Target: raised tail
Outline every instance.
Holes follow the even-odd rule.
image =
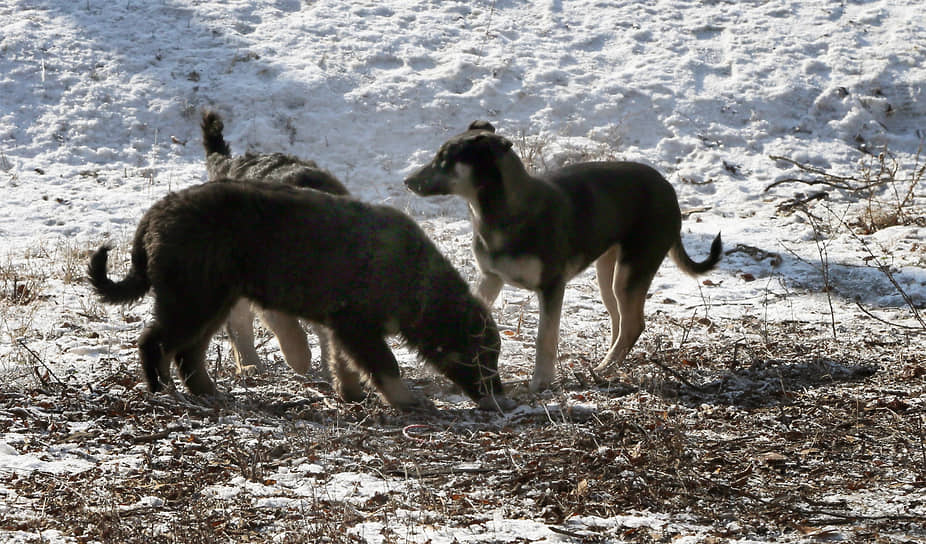
[[[127,276],[123,279],[117,282],[112,281],[107,274],[107,263],[110,246],[104,245],[97,250],[91,257],[88,269],[88,274],[92,285],[97,293],[105,303],[114,304],[131,302],[143,297],[150,287],[150,283],[144,270],[139,268],[145,262],[139,263],[133,257],[133,264]]]
[[[703,274],[714,268],[721,258],[723,248],[720,234],[718,233],[712,243],[709,256],[705,260],[698,262],[693,261],[687,253],[680,238],[668,252],[678,267],[688,274],[693,276]]]
[[[201,125],[203,140],[203,145],[207,157],[211,154],[216,153],[227,157],[231,155],[230,147],[224,139],[223,135],[224,125],[220,116],[215,112],[208,109],[203,112]]]

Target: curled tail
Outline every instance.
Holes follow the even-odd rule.
[[[203,112],[201,125],[202,131],[204,149],[207,157],[211,154],[216,153],[227,157],[231,155],[230,147],[224,139],[223,134],[224,125],[219,115],[215,111],[207,110]]]
[[[722,245],[721,236],[719,233],[713,241],[711,247],[709,256],[705,260],[698,262],[693,261],[687,253],[680,238],[670,250],[670,255],[680,269],[691,275],[698,275],[703,274],[713,269],[720,260],[722,255]]]
[[[110,246],[104,245],[97,250],[91,257],[88,269],[90,281],[95,290],[104,302],[111,304],[132,302],[144,296],[150,287],[150,282],[145,272],[147,259],[143,254],[139,260],[133,253],[133,264],[127,276],[123,279],[117,282],[112,281],[107,274],[107,263]]]

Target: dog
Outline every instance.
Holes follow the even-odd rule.
[[[401,381],[398,364],[383,336],[398,333],[426,361],[456,384],[483,409],[512,407],[504,395],[497,368],[500,345],[498,330],[487,307],[472,294],[464,280],[412,219],[397,210],[320,192],[300,190],[283,184],[224,180],[195,186],[164,196],[144,214],[134,235],[130,270],[123,280],[114,281],[107,277],[107,245],[102,246],[91,257],[88,270],[91,285],[105,303],[126,303],[141,298],[150,289],[154,292],[153,319],[138,339],[139,354],[149,387],[153,393],[172,383],[169,366],[173,359],[188,390],[195,395],[214,395],[217,389],[205,370],[204,355],[210,340],[239,298],[245,298],[265,308],[324,325],[333,334],[332,348],[339,349],[394,408],[405,410],[427,406]],[[358,383],[344,383],[344,369],[333,368],[338,392],[349,402],[360,388]],[[328,364],[338,365],[339,358],[331,357]]]
[[[624,360],[644,329],[644,303],[649,286],[667,252],[681,269],[691,275],[703,274],[714,268],[721,258],[722,244],[719,233],[712,244],[708,258],[697,263],[688,256],[680,238],[681,216],[676,194],[670,183],[654,169],[643,164],[628,162],[584,162],[551,171],[539,177],[528,174],[509,140],[495,133],[495,127],[485,121],[475,121],[462,133],[443,143],[433,160],[409,176],[404,185],[421,196],[455,194],[467,200],[473,226],[473,252],[481,274],[476,293],[490,307],[505,283],[537,292],[541,314],[536,342],[535,366],[529,388],[534,393],[550,386],[554,377],[562,302],[566,283],[594,261],[601,295],[611,319],[610,350],[594,371],[601,371]]]
[[[277,182],[290,185],[295,187],[312,189],[338,195],[349,195],[348,190],[334,175],[318,166],[316,162],[281,153],[249,153],[232,158],[230,148],[223,136],[224,124],[220,116],[214,111],[205,110],[202,115],[201,127],[206,158],[206,164],[209,180],[226,179],[248,179]]]
[[[208,179],[212,181],[224,179],[258,179],[286,184],[301,188],[317,190],[338,195],[349,195],[348,190],[335,176],[319,167],[315,162],[280,153],[255,154],[251,152],[232,158],[230,147],[223,137],[224,124],[218,113],[206,109],[202,115],[201,125],[203,146],[205,151]],[[299,375],[307,375],[311,364],[311,352],[305,332],[297,318],[287,314],[255,307],[245,299],[241,299],[231,311],[225,327],[232,344],[238,375],[264,371],[264,365],[255,348],[253,326],[255,313],[260,316],[262,321],[276,336],[286,363]],[[328,336],[325,331],[316,330],[321,350],[322,362],[329,358]],[[328,365],[322,364],[322,371],[327,379]]]

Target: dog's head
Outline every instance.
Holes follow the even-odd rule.
[[[498,178],[500,160],[512,152],[512,142],[495,133],[495,128],[488,121],[473,121],[466,131],[453,137],[443,144],[432,161],[405,179],[405,185],[415,193],[424,196],[448,194],[457,194],[473,201],[484,183],[491,183],[493,179]]]

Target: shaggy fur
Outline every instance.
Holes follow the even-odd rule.
[[[411,219],[394,209],[277,184],[229,181],[205,184],[167,195],[143,216],[136,231],[132,251],[132,267],[125,279],[115,282],[106,277],[107,247],[102,247],[90,258],[90,281],[105,303],[123,303],[138,299],[150,289],[154,292],[153,320],[139,339],[140,356],[150,388],[155,392],[170,382],[170,360],[174,360],[189,391],[211,396],[216,390],[204,367],[204,353],[214,332],[221,326],[237,299],[244,297],[264,307],[326,325],[332,332],[335,342],[393,406],[404,410],[421,404],[401,380],[397,363],[383,336],[397,332],[429,362],[484,408],[506,405],[497,369],[500,339],[489,310],[471,294],[464,280]]]
[[[509,141],[496,133],[493,125],[477,120],[464,132],[445,142],[431,162],[405,180],[406,186],[420,195],[457,194],[469,202],[474,233],[473,249],[481,274],[477,294],[490,306],[506,283],[537,291],[541,314],[536,345],[536,363],[530,389],[537,391],[549,386],[554,376],[562,301],[566,283],[595,261],[601,295],[611,318],[611,347],[597,370],[622,362],[644,329],[643,309],[648,288],[667,252],[684,272],[695,275],[710,271],[720,259],[723,246],[719,235],[714,239],[708,259],[696,263],[689,257],[680,239],[681,217],[675,190],[662,175],[644,164],[624,162],[593,162],[576,164],[535,177],[528,174]]]
[[[230,148],[223,136],[224,125],[218,113],[206,110],[203,115],[201,124],[208,176],[211,181],[224,178],[237,179],[249,179],[283,183],[296,187],[313,189],[337,195],[348,195],[348,190],[335,176],[318,166],[315,162],[280,153],[270,153],[262,154],[248,153],[232,158]]]
[[[287,184],[297,187],[317,190],[340,195],[347,195],[348,191],[333,175],[322,169],[314,162],[279,153],[261,154],[248,153],[242,156],[232,157],[230,147],[223,137],[224,124],[220,116],[214,111],[203,111],[201,126],[209,180],[231,179],[256,179]],[[307,374],[311,364],[311,351],[304,331],[298,319],[288,314],[254,307],[245,299],[241,299],[231,311],[225,328],[231,340],[238,373],[243,374],[263,370],[264,365],[255,348],[253,326],[255,314],[259,315],[262,321],[276,336],[287,364],[299,375]],[[329,352],[330,335],[319,326],[315,331],[319,339],[323,362],[338,351]],[[322,364],[323,373],[327,375],[328,365]],[[345,368],[341,365],[335,368]]]

